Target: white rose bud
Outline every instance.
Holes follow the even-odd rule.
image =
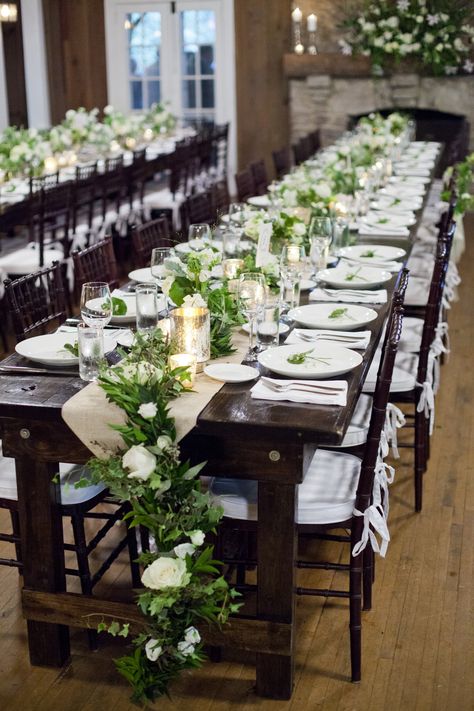
[[[203,545],[205,538],[205,534],[200,530],[196,530],[189,532],[188,535],[193,545],[198,547],[202,545]]]
[[[190,543],[183,543],[174,547],[174,552],[178,558],[183,559],[188,555],[192,556],[195,550],[195,546]]]
[[[197,644],[201,641],[201,637],[198,631],[195,627],[191,626],[185,630],[185,635],[184,640],[193,644]]]
[[[183,587],[189,583],[190,576],[187,571],[185,561],[179,558],[161,557],[148,566],[145,570],[141,578],[143,585],[151,589],[158,590],[169,588],[176,588]]]
[[[122,466],[130,471],[128,478],[146,481],[154,471],[156,466],[156,456],[150,452],[142,445],[134,445],[128,450],[122,458]]]
[[[171,438],[167,435],[160,435],[157,440],[157,447],[162,450],[164,451],[171,447],[173,443]]]
[[[184,641],[179,642],[177,646],[178,651],[184,656],[188,656],[193,654],[195,650],[195,646],[187,641],[183,640]]]
[[[142,416],[145,419],[152,419],[156,416],[157,412],[157,405],[153,402],[149,402],[147,403],[143,403],[138,409],[138,414]]]
[[[146,642],[145,648],[145,652],[147,657],[150,661],[155,662],[162,653],[162,647],[159,645],[157,640],[151,637],[147,643]]]

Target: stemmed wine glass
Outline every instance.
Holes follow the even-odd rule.
[[[89,327],[102,330],[111,320],[113,313],[113,307],[111,294],[108,283],[103,282],[88,282],[82,286],[80,306],[81,314],[83,320]]]
[[[246,317],[249,324],[249,348],[244,360],[247,362],[252,362],[257,360],[257,356],[254,349],[254,336],[256,328],[256,320],[259,309],[264,305],[266,293],[265,284],[265,279],[262,274],[246,272],[241,274],[239,279],[238,294],[239,307]]]
[[[197,240],[201,241],[205,243],[209,243],[212,239],[212,235],[210,225],[206,223],[196,223],[190,225],[188,231],[188,242],[191,242],[193,240]]]
[[[165,276],[165,260],[171,256],[171,248],[154,248],[152,251],[150,264],[152,276],[158,281],[162,280]]]

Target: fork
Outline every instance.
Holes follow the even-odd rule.
[[[366,290],[337,289],[329,289],[320,287],[322,292],[329,296],[337,296],[338,294],[355,295],[355,296],[368,297],[371,295],[376,294],[377,292]]]
[[[323,334],[319,334],[313,335],[305,333],[300,331],[296,331],[297,336],[303,340],[309,342],[317,340],[325,340],[338,341],[350,343],[354,343],[363,339],[359,336],[347,336]]]
[[[286,384],[278,383],[271,379],[264,376],[262,376],[261,381],[270,389],[276,392],[285,392],[289,390],[297,390],[299,389],[307,391],[312,391],[316,393],[336,395],[337,394],[343,392],[344,388],[318,385],[317,383],[298,383],[290,382]]]

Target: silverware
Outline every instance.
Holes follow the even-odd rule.
[[[313,382],[301,383],[297,383],[291,382],[283,384],[282,383],[278,383],[271,379],[262,375],[261,380],[266,387],[276,392],[285,392],[290,390],[299,389],[309,392],[334,395],[343,392],[344,388],[328,386],[323,386]]]
[[[347,337],[339,335],[319,334],[313,335],[304,333],[304,332],[297,331],[296,333],[298,337],[302,340],[310,342],[312,341],[323,340],[338,341],[346,343],[356,343],[364,338],[360,336],[347,336]]]
[[[75,371],[56,369],[37,368],[25,366],[20,366],[9,365],[5,366],[0,366],[0,374],[7,374],[12,375],[17,374],[46,375],[44,374],[53,375],[57,375],[73,377],[79,377],[79,373]]]
[[[339,289],[329,289],[320,287],[322,292],[328,296],[332,296],[336,297],[339,295],[348,295],[355,296],[368,299],[371,296],[377,295],[380,293],[377,291],[372,291],[361,289],[362,290]]]

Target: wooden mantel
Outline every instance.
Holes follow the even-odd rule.
[[[339,53],[322,53],[315,55],[307,54],[299,55],[292,53],[285,54],[283,59],[284,63],[284,73],[289,78],[303,78],[312,75],[328,75],[336,77],[355,77],[366,78],[372,76],[370,58],[362,56],[345,56]]]

